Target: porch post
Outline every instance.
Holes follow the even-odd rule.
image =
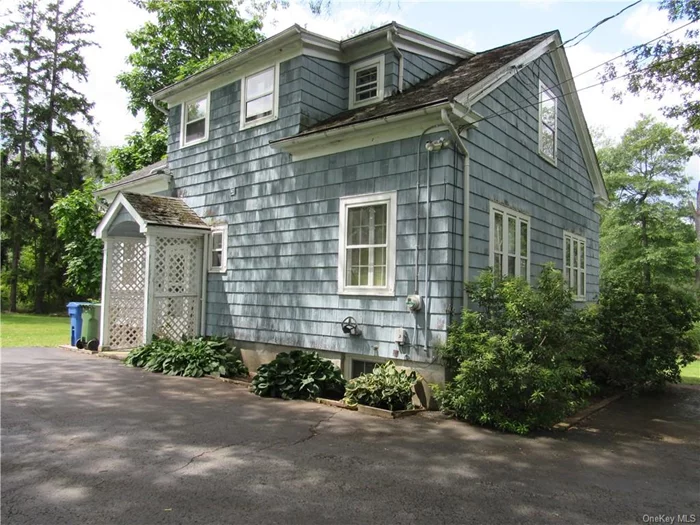
[[[111,283],[112,259],[113,241],[110,238],[104,239],[103,248],[102,282],[101,297],[100,322],[100,344],[101,350],[108,349],[110,344],[109,321],[109,317],[110,301],[109,294]]]
[[[146,344],[151,341],[153,332],[153,304],[154,298],[155,276],[156,236],[152,234],[146,233],[145,255],[145,272],[144,303],[143,326],[144,329],[143,342]]]

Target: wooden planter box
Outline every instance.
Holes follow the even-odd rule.
[[[359,404],[356,409],[361,413],[389,419],[395,419],[415,415],[425,410],[426,409],[420,408],[405,410],[401,410],[393,411]]]
[[[357,410],[357,407],[353,406],[346,405],[342,400],[336,400],[324,398],[316,398],[316,402],[329,406],[351,410]]]

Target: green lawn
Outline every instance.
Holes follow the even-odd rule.
[[[700,360],[696,360],[682,369],[681,370],[681,377],[683,383],[692,384],[700,384]]]
[[[70,322],[68,317],[57,317],[41,315],[10,313],[1,313],[0,318],[0,347],[4,348],[25,346],[42,347],[52,347],[70,343]]]

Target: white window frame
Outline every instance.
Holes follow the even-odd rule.
[[[587,275],[587,262],[586,260],[588,247],[586,238],[568,231],[563,231],[563,252],[562,256],[563,260],[563,276],[566,283],[572,291],[574,300],[579,301],[586,301]],[[583,272],[583,283],[582,290],[579,290],[580,281],[573,282],[574,276],[573,269],[577,269],[578,273]],[[575,242],[579,244],[577,251],[579,259],[579,265],[574,267],[573,262],[574,252],[573,248]],[[569,250],[570,258],[567,262],[567,243],[569,246]],[[581,253],[581,245],[583,245],[583,253]]]
[[[552,164],[556,166],[558,154],[558,100],[554,93],[545,83],[540,80],[539,84],[538,129],[538,148],[540,156]],[[543,95],[546,94],[554,102],[554,129],[552,130],[553,134],[553,156],[551,157],[543,151],[544,124],[543,119]]]
[[[279,112],[279,75],[280,63],[273,64],[246,75],[241,80],[240,124],[240,130],[249,129],[272,121],[277,120]],[[246,91],[247,79],[273,68],[274,68],[273,92],[273,107],[272,114],[266,117],[248,122],[246,122]],[[266,96],[270,93],[261,96]]]
[[[339,198],[339,242],[338,265],[338,294],[345,295],[364,295],[391,296],[395,295],[396,247],[397,192],[369,194]],[[382,287],[372,286],[352,286],[346,285],[346,279],[347,226],[348,210],[352,208],[371,206],[380,204],[387,204],[387,244],[386,265],[387,269],[386,286]]]
[[[353,109],[382,101],[384,97],[385,58],[383,54],[375,57],[359,62],[350,66],[350,74],[349,109]],[[377,96],[358,102],[355,101],[356,82],[356,72],[366,69],[373,66],[377,66]]]
[[[208,271],[211,273],[225,273],[227,270],[227,258],[228,238],[228,226],[227,224],[212,226],[209,240],[207,257],[208,263]],[[213,266],[213,240],[214,236],[220,234],[222,238],[221,253],[221,266]]]
[[[507,252],[507,248],[509,243],[508,228],[508,217],[512,217],[516,220],[515,271],[515,277],[522,277],[521,272],[521,263],[522,259],[521,250],[521,223],[526,223],[527,227],[527,254],[526,269],[527,275],[523,278],[528,282],[530,281],[531,255],[532,250],[531,221],[530,217],[514,210],[497,203],[491,202],[489,213],[489,225],[490,229],[489,240],[489,266],[495,270],[496,224],[496,212],[500,213],[503,218],[503,251],[499,255],[503,257],[501,267],[501,272],[503,277],[508,277]]]
[[[211,94],[209,91],[207,94],[191,98],[190,98],[182,103],[181,114],[181,126],[180,143],[181,147],[185,147],[201,143],[207,141],[209,137],[210,109]],[[186,123],[187,107],[189,103],[202,101],[201,100],[206,100],[206,109],[204,118],[205,122],[205,132],[204,137],[186,143],[186,129],[187,121]]]

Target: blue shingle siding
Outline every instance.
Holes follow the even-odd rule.
[[[180,107],[171,108],[168,156],[176,191],[202,217],[228,224],[228,272],[208,276],[206,328],[209,334],[233,335],[237,340],[316,349],[393,357],[395,329],[404,328],[413,344],[424,345],[425,311],[417,314],[418,338],[413,340],[414,316],[405,310],[405,296],[414,292],[416,213],[419,217],[419,293],[424,296],[426,155],[422,149],[420,203],[416,211],[415,172],[417,137],[292,163],[289,155],[272,150],[267,142],[299,133],[304,127],[347,108],[349,66],[303,55],[281,64],[279,118],[273,122],[240,131],[240,80],[211,92],[209,140],[183,149],[179,147]],[[593,208],[593,192],[565,103],[560,99],[558,164],[556,168],[538,155],[537,107],[487,120],[467,133],[470,152],[470,278],[488,266],[489,234],[489,200],[498,201],[531,217],[532,278],[536,278],[543,263],[552,260],[561,268],[563,229],[588,237],[588,297],[593,300],[598,288],[598,217]],[[390,191],[397,192],[396,284],[394,297],[339,296],[337,287],[340,197]],[[449,323],[462,306],[463,158],[452,146],[431,155],[430,285],[430,341],[444,339]],[[479,102],[474,109],[484,116],[536,102],[540,76],[551,86],[556,85],[551,61],[545,56]],[[405,52],[407,83],[416,82],[448,65]],[[346,315],[356,317],[364,334],[357,339],[342,334],[340,323]],[[385,54],[386,85],[398,81],[398,61],[393,53]],[[411,359],[423,361],[433,358],[420,349],[411,352]],[[450,138],[446,131],[424,139]]]
[[[413,53],[407,51],[403,51],[404,59],[404,90],[448,68],[451,64],[443,62],[421,55]]]
[[[552,261],[561,269],[563,264],[563,231],[568,230],[587,238],[587,299],[594,300],[598,292],[598,248],[599,216],[594,210],[593,200],[594,192],[589,178],[567,106],[563,98],[558,99],[558,147],[556,168],[538,154],[538,108],[537,104],[540,79],[553,90],[558,97],[562,95],[551,58],[545,55],[476,104],[473,109],[485,117],[521,106],[527,108],[480,122],[478,129],[469,130],[468,139],[471,157],[470,279],[475,278],[479,271],[488,266],[489,244],[489,200],[499,202],[531,217],[531,281],[535,282],[543,264]]]

